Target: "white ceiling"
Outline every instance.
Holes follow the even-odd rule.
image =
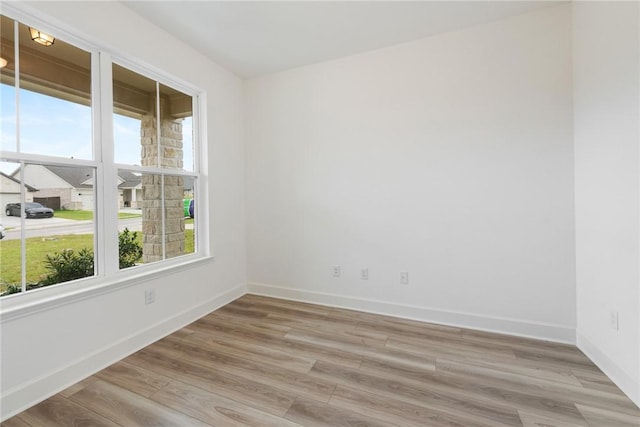
[[[372,50],[527,12],[534,9],[559,4],[553,1],[515,1],[122,1],[126,6],[238,75],[247,78]]]

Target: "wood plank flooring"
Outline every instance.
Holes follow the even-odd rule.
[[[573,346],[462,329],[252,295],[247,295],[132,355],[5,422],[1,426],[253,426],[409,426],[640,427],[640,410],[585,356]]]

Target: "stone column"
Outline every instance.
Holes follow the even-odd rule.
[[[157,144],[157,124],[154,98],[152,111],[142,119],[141,126],[142,166],[158,166],[158,160],[162,169],[176,169],[181,170],[183,166],[182,133],[182,119],[175,119],[170,116],[169,100],[161,98],[160,145]],[[162,175],[142,174],[142,222],[143,244],[143,263],[149,263],[163,259],[162,246]],[[185,227],[182,203],[184,188],[184,177],[170,176],[164,176],[164,229],[165,257],[170,258],[184,254]]]

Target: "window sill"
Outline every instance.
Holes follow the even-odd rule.
[[[202,257],[185,260],[180,259],[163,261],[161,265],[154,265],[135,267],[132,271],[122,270],[108,278],[104,277],[93,277],[33,290],[25,294],[20,294],[4,297],[0,302],[0,324],[37,313],[116,291],[116,290],[132,286],[170,274],[178,273],[197,266],[215,262],[215,257]]]

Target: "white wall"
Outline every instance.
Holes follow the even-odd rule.
[[[639,6],[637,2],[575,2],[574,7],[574,107],[577,283],[578,345],[588,355],[640,406],[640,206],[640,84]],[[611,312],[619,312],[619,330],[612,329]]]
[[[210,237],[215,262],[204,262],[178,272],[165,272],[149,281],[138,280],[133,285],[87,299],[75,299],[65,305],[41,311],[37,306],[23,312],[24,316],[16,317],[3,314],[1,328],[1,389],[2,395],[0,419],[4,419],[92,373],[242,294],[245,288],[244,152],[242,114],[242,81],[224,70],[173,37],[151,25],[117,2],[44,2],[39,4],[29,3],[26,7],[36,7],[48,16],[47,23],[64,26],[90,40],[101,40],[112,49],[165,71],[207,91],[207,101],[209,193],[211,221]],[[156,303],[144,306],[144,291],[148,286],[156,289]]]
[[[576,340],[572,134],[571,5],[564,5],[343,59],[322,63],[247,81],[246,87],[248,279],[250,291],[440,322],[570,342]],[[400,271],[409,271],[410,285],[399,285]],[[331,278],[331,265],[342,266],[341,278]],[[360,268],[369,268],[369,281],[359,280]]]

